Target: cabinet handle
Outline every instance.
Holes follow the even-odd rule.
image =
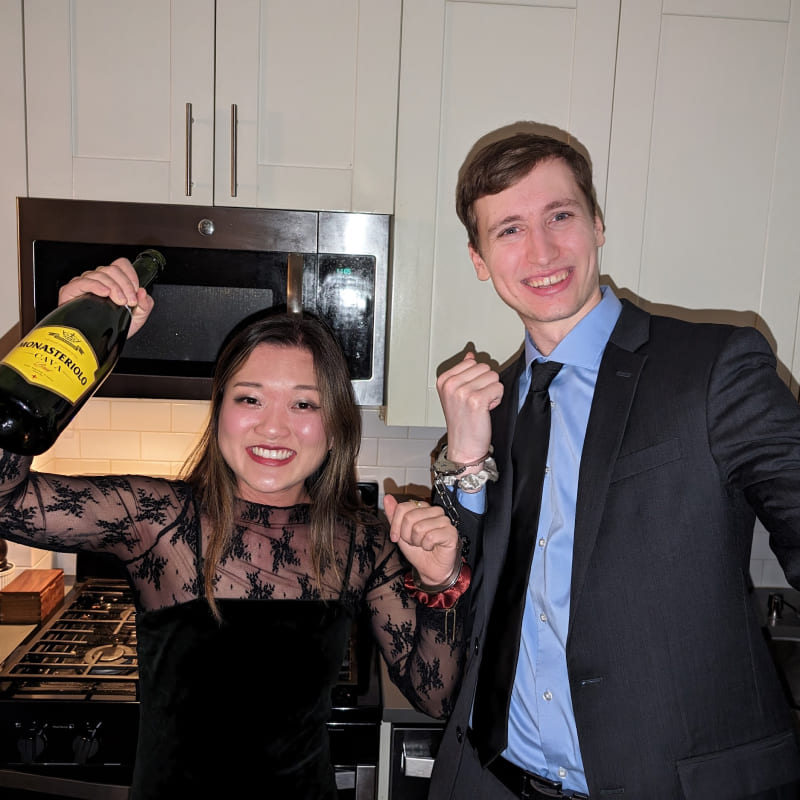
[[[194,121],[192,115],[192,104],[187,101],[185,111],[185,195],[188,197],[192,195],[192,129]]]
[[[231,197],[237,197],[237,144],[238,122],[238,109],[236,104],[231,104],[231,165],[230,169],[231,177],[231,187],[230,189]]]

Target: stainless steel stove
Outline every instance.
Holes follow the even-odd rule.
[[[125,582],[113,579],[88,579],[70,592],[60,610],[7,658],[0,676],[0,787],[36,790],[46,795],[49,790],[66,791],[61,781],[86,783],[86,797],[126,797],[132,773],[138,728],[138,669],[136,657],[135,613],[131,592]]]

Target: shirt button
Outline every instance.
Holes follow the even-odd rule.
[[[549,702],[552,700],[553,696],[551,691],[548,690],[543,693],[543,697],[545,701]]]
[[[547,621],[547,616],[545,613],[541,613],[540,616],[540,620],[544,623],[548,622]]]
[[[559,767],[558,772],[558,776],[563,779],[567,776],[567,771],[564,767]]]
[[[461,727],[462,726],[457,726],[456,729],[456,736],[458,743],[461,743],[463,739],[463,731]]]
[[[474,654],[477,655],[479,650],[479,641],[477,637],[474,640]]]
[[[541,548],[545,547],[546,541],[544,538],[541,538],[538,543]]]

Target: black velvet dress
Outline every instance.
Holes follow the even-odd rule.
[[[75,477],[29,472],[31,459],[0,451],[0,535],[11,541],[47,549],[71,552],[82,550],[113,554],[125,565],[136,598],[139,653],[141,722],[132,800],[171,800],[201,796],[326,799],[336,797],[325,724],[330,712],[330,690],[339,673],[352,617],[366,606],[377,643],[393,680],[413,705],[436,718],[449,714],[463,655],[462,614],[450,615],[445,636],[446,612],[418,605],[402,585],[407,567],[382,522],[365,510],[354,520],[341,520],[335,531],[336,564],[325,565],[319,583],[313,577],[308,504],[281,509],[238,500],[232,546],[213,577],[222,623],[213,618],[203,592],[204,528],[189,485],[179,481],[138,476]]]
[[[237,785],[255,787],[254,798],[336,798],[336,791],[325,724],[330,714],[330,694],[344,657],[350,617],[340,602],[252,600],[222,600],[220,607],[225,622],[220,627],[203,599],[185,604],[142,614],[138,622],[141,706],[140,736],[132,797],[136,800],[182,797],[188,786],[208,791],[208,796],[225,797],[230,787],[233,768]]]

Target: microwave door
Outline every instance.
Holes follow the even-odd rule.
[[[303,254],[294,252],[288,253],[287,276],[286,304],[288,312],[296,314],[301,314],[303,309],[303,286],[305,261]]]

